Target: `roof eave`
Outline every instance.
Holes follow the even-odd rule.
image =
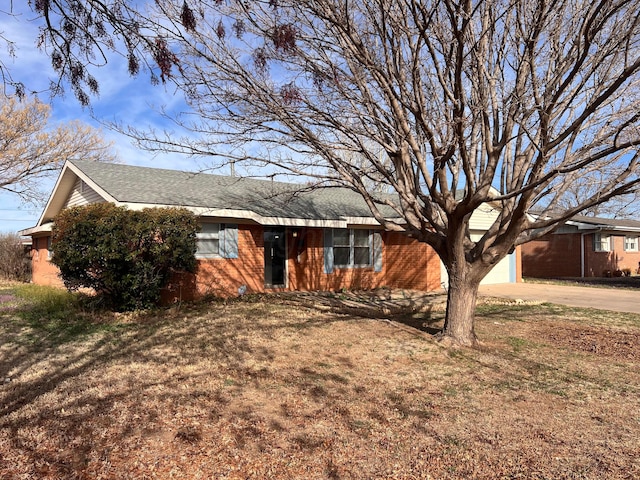
[[[39,233],[46,233],[52,231],[52,223],[50,222],[42,225],[38,225],[25,229],[18,231],[18,234],[22,236],[32,236]]]
[[[124,206],[132,210],[141,210],[145,208],[164,207],[185,208],[200,217],[205,217],[226,218],[240,220],[248,220],[264,226],[313,227],[320,228],[348,228],[349,225],[357,225],[380,226],[379,222],[373,217],[362,217],[346,216],[338,218],[328,219],[317,219],[290,217],[268,216],[260,215],[250,210],[234,209],[220,209],[205,207],[154,204],[122,202],[115,202],[119,205]]]

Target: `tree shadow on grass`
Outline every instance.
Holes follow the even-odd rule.
[[[274,314],[269,304],[248,302],[232,304],[216,303],[194,306],[191,311],[181,310],[172,314],[159,312],[138,318],[114,317],[107,321],[80,314],[57,320],[28,321],[12,313],[3,314],[0,326],[0,372],[4,377],[0,383],[0,477],[26,475],[42,478],[73,478],[92,475],[87,466],[98,469],[101,461],[127,462],[126,445],[147,441],[162,444],[171,449],[199,448],[210,440],[212,424],[235,419],[232,450],[241,451],[250,445],[263,444],[265,431],[254,406],[245,404],[243,412],[237,411],[237,399],[259,388],[278,372],[278,361],[271,347],[286,328],[287,334],[343,321],[343,316],[317,314],[263,321]],[[335,373],[320,372],[316,382],[348,387],[348,379]],[[299,383],[300,391],[308,391],[310,372],[302,367]],[[314,400],[333,401],[318,389]],[[284,431],[292,425],[274,414]],[[200,420],[202,412],[208,412],[209,420]],[[300,432],[284,432],[293,439]]]
[[[444,322],[444,312],[439,310],[433,311],[422,312],[417,314],[395,315],[391,317],[391,320],[431,335],[437,335],[442,331]]]
[[[316,309],[366,318],[384,319],[399,323],[431,335],[441,332],[445,316],[446,294],[441,292],[429,293],[381,288],[373,290],[329,292],[289,292],[276,295],[281,301]]]

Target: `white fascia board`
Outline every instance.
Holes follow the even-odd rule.
[[[115,203],[115,199],[100,187],[82,172],[71,162],[67,161],[63,167],[37,225],[41,225],[49,221],[62,210],[62,208],[77,179],[80,178],[106,201]]]
[[[61,184],[64,184],[63,180],[68,178],[67,174],[67,170],[69,166],[69,162],[65,162],[52,191],[46,204],[36,225],[31,228],[36,228],[42,224],[46,214],[52,207],[53,200],[56,198],[56,194],[61,187]],[[30,228],[25,230],[31,230]],[[73,185],[73,182],[70,184]]]
[[[347,228],[347,223],[341,219],[325,219],[321,220],[293,218],[273,217],[261,217],[261,225],[285,226],[294,227],[305,227],[328,228]]]
[[[376,226],[380,226],[380,223],[373,217],[356,217],[347,216],[343,217],[348,225],[363,225]]]
[[[603,226],[603,230],[608,230],[618,232],[629,232],[636,233],[640,232],[640,228],[636,227],[622,227],[624,226],[608,227],[608,228]]]
[[[630,232],[635,233],[640,232],[640,227],[633,227],[615,226],[603,224],[592,224],[577,222],[572,222],[572,225],[576,225],[579,230],[584,231],[588,231],[617,232]]]
[[[252,221],[260,225],[269,226],[312,227],[325,228],[347,228],[347,221],[343,219],[336,219],[332,220],[326,219],[318,220],[312,219],[262,216],[252,211],[246,210],[224,209],[215,209],[204,207],[199,207],[175,205],[148,204],[136,203],[116,202],[117,205],[124,206],[132,210],[141,210],[145,208],[184,208],[190,211],[199,217],[227,218],[232,219]]]
[[[22,236],[31,236],[38,233],[44,233],[52,231],[52,223],[50,222],[45,224],[32,227],[18,231],[18,234]]]

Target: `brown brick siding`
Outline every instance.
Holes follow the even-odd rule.
[[[312,291],[316,290],[369,289],[381,287],[412,289],[430,291],[440,289],[440,265],[439,258],[432,248],[399,233],[383,232],[383,267],[381,272],[375,272],[373,267],[359,268],[335,268],[331,274],[324,273],[324,242],[323,229],[317,228],[287,229],[287,286],[283,290]],[[248,294],[275,290],[264,288],[264,274],[263,227],[255,225],[238,225],[238,241],[239,259],[203,259],[198,261],[198,272],[194,274],[175,275],[170,287],[163,292],[163,299],[165,303],[177,300],[190,300],[207,295],[226,297],[237,295],[242,286]],[[46,238],[34,239],[34,248],[40,245],[39,260],[34,260],[34,283],[63,285],[57,274],[57,268],[46,260]]]
[[[543,278],[566,277],[576,277],[581,275],[581,245],[581,234],[549,234],[533,241],[522,245],[522,275],[526,277]]]
[[[190,299],[209,294],[225,297],[238,295],[238,289],[245,285],[247,294],[282,290],[297,291],[321,291],[347,289],[371,289],[381,287],[401,288],[431,291],[440,288],[440,269],[439,258],[432,248],[398,233],[383,232],[383,268],[381,272],[375,272],[373,267],[361,268],[335,268],[331,274],[324,273],[324,239],[323,230],[319,228],[287,229],[287,287],[278,289],[265,289],[264,276],[263,228],[258,226],[238,225],[239,259],[222,259],[200,260],[198,275],[177,277],[172,290],[174,298]]]
[[[59,269],[52,263],[48,257],[48,236],[32,237],[31,257],[32,261],[32,280],[35,284],[63,287],[64,285],[62,280],[59,276]]]
[[[628,252],[624,251],[624,235],[610,235],[610,252],[597,252],[593,251],[593,234],[585,235],[585,250],[586,254],[585,269],[585,276],[604,276],[617,270],[630,269],[632,273],[636,273],[640,259],[640,252]]]
[[[523,276],[542,278],[565,277],[581,277],[581,240],[582,234],[576,233],[574,234],[550,234],[528,243],[522,246],[523,257]],[[640,260],[640,252],[624,252],[624,235],[610,235],[611,247],[611,252],[597,252],[593,250],[593,233],[584,234],[585,272],[585,277],[597,277],[604,276],[608,272],[629,268],[633,274],[637,272]]]
[[[427,291],[432,291],[441,288],[440,261],[439,257],[431,247],[400,233],[392,232],[386,232],[384,236],[385,246],[383,258],[383,268],[385,279],[385,286],[396,288],[403,288]]]
[[[521,282],[522,282],[523,272],[523,260],[522,262],[523,255],[522,246],[517,246],[515,250],[516,254],[516,277],[515,279],[516,283]]]

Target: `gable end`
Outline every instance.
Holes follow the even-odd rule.
[[[63,207],[63,209],[76,206],[82,206],[95,203],[100,203],[105,202],[105,199],[101,197],[98,193],[86,184],[82,179],[78,178],[75,183],[69,195],[65,201]]]

